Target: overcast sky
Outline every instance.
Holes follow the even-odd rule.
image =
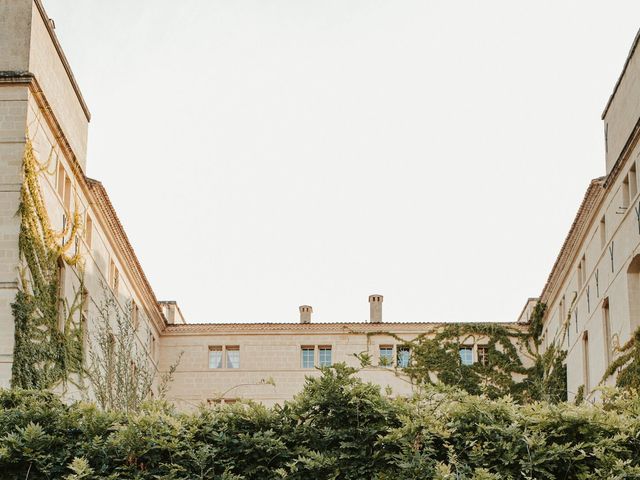
[[[598,1],[304,0],[43,0],[93,116],[90,128],[87,174],[103,182],[159,299],[176,299],[190,322],[297,321],[301,303],[314,306],[314,321],[367,321],[369,293],[383,294],[385,321],[515,321],[527,298],[540,293],[591,178],[604,175],[603,127],[600,117],[639,26],[640,4],[637,0]]]

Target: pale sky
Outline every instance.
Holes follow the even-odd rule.
[[[369,293],[384,294],[384,321],[515,321],[527,298],[540,293],[591,178],[604,175],[603,127],[600,117],[639,26],[640,4],[637,0],[596,1],[306,0],[43,0],[92,114],[87,174],[104,183],[158,298],[176,300],[190,322],[296,322],[301,303],[314,306],[314,321],[367,321]]]

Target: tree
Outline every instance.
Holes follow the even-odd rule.
[[[158,369],[150,350],[150,335],[143,335],[144,339],[138,337],[139,330],[132,320],[131,302],[127,302],[123,309],[117,301],[109,289],[103,285],[103,299],[97,309],[97,316],[90,323],[96,331],[89,335],[86,375],[90,384],[89,395],[94,396],[100,407],[106,410],[136,411],[144,401],[150,398],[164,398],[169,384],[180,360],[170,366],[169,370],[158,377]],[[146,325],[145,321],[138,321],[138,325]]]

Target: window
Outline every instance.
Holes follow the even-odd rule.
[[[589,344],[588,331],[585,331],[583,335],[583,380],[585,395],[587,395],[590,391],[590,383],[589,360]]]
[[[459,352],[460,360],[462,365],[472,365],[473,363],[473,351],[472,347],[460,347]]]
[[[607,241],[606,234],[606,217],[604,216],[601,218],[599,232],[600,230],[600,237],[601,249],[603,250],[606,246]]]
[[[640,325],[640,253],[632,259],[627,270],[627,297],[629,304],[630,332],[635,332]]]
[[[634,200],[638,192],[637,178],[636,167],[635,163],[634,163],[631,168],[629,174],[628,180],[630,193],[630,198]]]
[[[136,303],[132,301],[131,304],[130,314],[132,327],[134,331],[137,331],[139,326],[139,312],[138,307]]]
[[[610,322],[609,299],[605,298],[603,302],[602,312],[603,326],[603,334],[606,364],[607,368],[610,364],[612,359],[611,330]]]
[[[319,346],[319,367],[332,366],[332,346]]]
[[[630,194],[629,179],[630,178],[626,177],[623,182],[622,189],[622,207],[626,209],[627,208],[629,207],[630,201]]]
[[[91,217],[87,214],[86,216],[85,227],[85,241],[88,248],[89,249],[91,249],[92,237],[92,229],[93,229]]]
[[[393,366],[393,345],[380,345],[379,350],[379,366]]]
[[[229,369],[238,369],[240,366],[240,351],[239,346],[225,346],[226,354],[226,359],[227,363],[226,367]]]
[[[209,369],[219,369],[223,368],[222,359],[223,359],[222,352],[223,349],[222,346],[209,346]]]
[[[559,317],[560,323],[562,326],[567,319],[567,317],[565,305],[565,298],[564,295],[560,301],[559,308]]]
[[[583,255],[578,266],[578,285],[579,289],[582,289],[586,282],[586,259],[585,255]]]
[[[67,211],[70,211],[71,193],[71,181],[68,176],[65,175],[64,188],[64,206]]]
[[[306,369],[313,368],[315,364],[315,346],[302,346],[301,349],[301,368]]]
[[[113,291],[116,296],[118,295],[119,281],[119,272],[113,260],[111,260],[110,265],[110,284]]]
[[[58,308],[58,315],[59,329],[64,332],[65,326],[65,288],[66,270],[64,262],[60,257],[57,263],[57,278],[58,286],[57,284]]]
[[[207,403],[210,405],[235,404],[238,400],[234,398],[215,398],[211,399],[207,399]]]
[[[57,180],[57,192],[61,199],[64,198],[65,173],[64,167],[63,166],[61,162],[58,163]]]
[[[401,368],[405,368],[409,366],[410,362],[410,348],[407,346],[399,346],[397,349],[397,366]]]
[[[477,349],[477,355],[478,361],[481,365],[486,366],[489,364],[488,351],[488,347],[486,346],[478,346]]]
[[[90,300],[88,292],[84,287],[81,292],[81,319],[80,317],[81,324],[80,324],[82,339],[82,346],[83,348],[82,353],[84,361],[86,362],[89,345],[88,319],[89,317],[89,302]]]

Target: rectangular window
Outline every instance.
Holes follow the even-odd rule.
[[[209,369],[221,369],[223,365],[222,364],[222,350],[223,350],[222,346],[209,346]]]
[[[132,301],[131,304],[131,309],[130,313],[131,317],[131,323],[134,331],[137,331],[139,326],[139,312],[138,307],[136,303]]]
[[[605,298],[603,302],[602,312],[603,324],[603,331],[605,355],[606,365],[607,367],[611,364],[612,356],[611,333],[610,318],[609,299]]]
[[[65,330],[65,317],[66,313],[65,302],[65,290],[66,270],[64,261],[59,257],[57,267],[57,279],[58,285],[57,284],[58,305],[58,318],[60,332]]]
[[[71,182],[70,178],[65,175],[64,190],[64,206],[66,210],[66,211],[70,211],[71,195]]]
[[[63,199],[64,197],[65,173],[65,171],[63,166],[61,162],[58,163],[57,180],[57,191],[60,198]]]
[[[635,163],[634,163],[631,168],[629,174],[628,180],[630,192],[630,198],[633,200],[636,196],[638,192],[637,178],[636,167]]]
[[[393,366],[393,345],[380,345],[379,350],[379,366]]]
[[[116,296],[118,295],[119,281],[119,272],[113,260],[111,260],[110,265],[110,284],[113,291]]]
[[[622,207],[626,209],[627,208],[629,207],[630,201],[630,192],[629,183],[629,179],[628,177],[623,181],[622,190]]]
[[[227,363],[226,367],[229,369],[236,369],[240,368],[240,350],[239,346],[225,346],[226,354],[226,359]]]
[[[319,354],[319,366],[321,367],[332,366],[332,346],[318,346]]]
[[[89,294],[86,288],[83,288],[81,292],[81,322],[80,329],[81,327],[82,345],[82,351],[83,361],[86,362],[88,357],[89,341],[88,323],[89,315],[89,305],[90,299]]]
[[[484,366],[487,366],[489,362],[488,355],[488,347],[486,346],[479,346],[477,347],[477,351],[478,363],[479,363]]]
[[[582,289],[586,282],[586,259],[585,255],[583,255],[578,266],[578,285],[579,289]]]
[[[85,241],[88,248],[89,249],[91,249],[92,239],[92,229],[93,231],[92,221],[91,217],[87,214],[86,216],[85,227]]]
[[[315,364],[315,346],[301,346],[301,368],[306,369],[314,368]]]
[[[589,351],[589,344],[588,331],[585,331],[583,335],[583,380],[585,395],[589,395],[590,390]]]
[[[606,217],[604,216],[601,218],[599,232],[600,230],[600,236],[601,250],[603,250],[606,246],[607,241],[606,230]]]
[[[397,349],[397,366],[401,368],[405,368],[409,366],[410,362],[410,347],[406,346],[399,346]]]
[[[566,320],[567,320],[565,304],[565,298],[564,295],[560,301],[559,308],[559,314],[560,324],[563,325]]]
[[[472,347],[460,347],[459,352],[460,360],[462,365],[472,365],[473,363],[473,351]]]

